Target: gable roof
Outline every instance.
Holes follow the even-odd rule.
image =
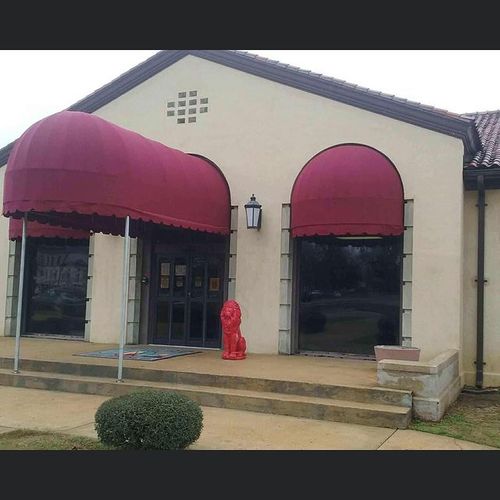
[[[468,113],[463,116],[474,119],[482,143],[482,147],[465,167],[468,168],[496,168],[500,167],[500,110],[490,111],[474,113]]]
[[[154,55],[79,101],[70,106],[67,110],[91,113],[188,55],[192,55],[267,79],[305,91],[415,125],[461,139],[464,144],[466,162],[470,161],[481,148],[481,142],[473,120],[469,117],[457,114],[362,87],[286,64],[264,58],[260,56],[241,51],[227,50],[164,50]],[[0,166],[6,163],[15,141],[0,150]]]

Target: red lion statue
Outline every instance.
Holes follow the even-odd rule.
[[[228,360],[240,360],[246,358],[246,343],[245,339],[241,334],[240,328],[241,320],[241,310],[239,304],[234,300],[229,300],[224,303],[220,315],[223,330],[224,348],[222,358]]]

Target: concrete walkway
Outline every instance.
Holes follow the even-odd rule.
[[[442,436],[408,430],[400,430],[323,421],[216,408],[203,407],[204,427],[200,439],[190,447],[196,450],[477,450],[494,448]],[[106,397],[99,396],[0,386],[0,433],[20,428],[55,431],[96,438],[94,427],[94,413]]]

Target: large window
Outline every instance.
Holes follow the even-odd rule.
[[[28,238],[25,299],[24,333],[72,336],[84,337],[89,244],[87,240],[35,238]]]
[[[364,238],[342,238],[330,236],[300,238],[298,244],[299,258],[299,351],[344,353],[362,355],[374,355],[373,347],[379,344],[394,345],[400,342],[400,300],[401,278],[402,237]]]

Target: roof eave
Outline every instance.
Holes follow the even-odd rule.
[[[94,92],[66,109],[70,111],[79,111],[92,113],[189,54],[289,86],[421,127],[461,139],[464,145],[464,163],[470,161],[476,152],[481,149],[481,143],[473,120],[457,116],[448,116],[443,113],[425,109],[407,102],[401,102],[385,96],[344,85],[334,80],[266,62],[254,57],[232,51],[222,50],[165,50],[154,55]],[[15,141],[0,150],[0,166],[5,164]]]
[[[484,168],[471,167],[463,169],[463,176],[464,186],[465,190],[477,190],[477,178],[482,174],[484,181],[484,187],[487,189],[500,189],[500,167],[488,167]]]
[[[0,168],[6,165],[9,156],[12,149],[13,148],[16,141],[12,141],[12,142],[0,149]]]
[[[332,80],[319,77],[272,64],[264,63],[254,58],[228,51],[202,50],[191,50],[190,54],[258,76],[286,85],[347,104],[428,129],[461,139],[464,143],[465,161],[469,161],[477,151],[481,149],[481,142],[473,119],[463,118],[459,116],[447,116],[439,112],[424,109],[406,102],[399,102],[383,95],[369,94],[364,91],[346,87]]]
[[[79,111],[89,113],[93,112],[107,104],[176,62],[186,56],[190,52],[187,50],[166,50],[158,53],[132,68],[107,84],[67,108],[68,111]]]

